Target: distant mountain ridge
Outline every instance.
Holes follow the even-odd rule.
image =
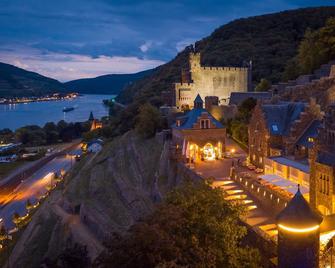
[[[66,92],[66,87],[62,83],[54,79],[46,77],[37,73],[29,71],[16,67],[12,65],[0,62],[0,97],[14,97],[33,96],[37,96],[44,95],[57,92]]]
[[[154,70],[147,70],[131,74],[112,74],[104,75],[93,78],[87,78],[75,80],[64,83],[65,86],[68,90],[78,92],[84,94],[115,94],[115,95],[119,94],[122,89],[139,79],[143,78],[151,74]]]
[[[149,75],[154,71],[152,70],[148,70],[132,74],[111,74],[100,76],[94,78],[80,79],[62,83],[56,80],[39,74],[35,72],[28,71],[24,69],[8,64],[0,62],[0,98],[16,97],[37,96],[45,95],[55,93],[78,92],[84,94],[111,94],[116,95],[120,93],[124,88],[137,80]]]

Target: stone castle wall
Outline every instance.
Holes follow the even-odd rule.
[[[229,98],[231,92],[247,92],[248,88],[248,74],[249,70],[248,68],[226,67],[207,67],[201,66],[200,59],[200,53],[190,53],[190,75],[191,81],[188,83],[175,83],[176,97],[176,106],[180,107],[183,105],[188,105],[191,109],[193,106],[193,101],[199,93],[203,100],[207,96],[217,96],[220,100]]]

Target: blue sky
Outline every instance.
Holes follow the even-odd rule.
[[[333,5],[335,1],[287,0],[229,0],[200,0],[133,1],[127,0],[0,0],[0,61],[12,64],[63,81],[112,73],[131,73],[155,67],[171,59],[187,45],[208,35],[216,28],[234,19],[301,7]]]

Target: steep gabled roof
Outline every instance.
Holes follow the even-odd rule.
[[[266,119],[267,127],[272,135],[288,135],[293,122],[299,118],[302,111],[303,112],[305,108],[305,104],[301,102],[280,102],[277,104],[266,104],[262,105],[262,109]]]
[[[299,145],[304,146],[308,148],[310,148],[313,146],[313,142],[312,142],[307,139],[312,138],[317,138],[318,134],[318,129],[321,127],[322,123],[320,120],[314,120],[311,125],[307,128],[303,135],[300,137],[297,143]]]
[[[205,109],[201,108],[202,109],[193,109],[186,114],[185,116],[179,117],[178,116],[177,120],[180,120],[181,123],[179,127],[177,127],[175,123],[172,127],[172,128],[181,129],[192,129],[194,124],[197,123],[199,117],[204,113],[208,114],[208,117],[214,125],[218,128],[223,128],[224,126],[217,120]]]
[[[322,221],[322,216],[317,212],[312,209],[301,193],[298,186],[298,190],[294,197],[290,201],[285,208],[278,214],[277,219],[277,223],[284,225],[288,227],[297,228],[307,228],[312,226],[319,225]]]
[[[203,103],[203,101],[200,95],[198,93],[194,101],[194,102],[199,103]]]

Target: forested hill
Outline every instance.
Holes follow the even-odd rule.
[[[131,84],[137,80],[149,75],[153,72],[151,70],[144,71],[132,74],[112,74],[100,76],[93,78],[80,79],[71,81],[65,83],[65,85],[68,90],[78,92],[84,94],[84,93],[93,94],[118,94],[122,89]]]
[[[304,35],[305,31],[309,28],[313,30],[323,26],[328,18],[335,16],[335,7],[322,7],[318,8],[306,8],[265,15],[246,18],[235,20],[218,28],[209,36],[196,43],[196,50],[202,53],[202,64],[209,66],[240,66],[244,60],[252,60],[253,64],[253,78],[254,82],[258,82],[261,78],[265,78],[273,82],[277,82],[281,79],[285,66],[289,60],[296,55],[298,46]],[[180,80],[180,74],[181,68],[187,66],[187,53],[188,47],[180,53],[170,62],[157,68],[152,75],[139,80],[122,91],[118,98],[122,102],[131,102],[134,98],[137,100],[146,100],[150,97],[158,96],[161,91],[171,88],[172,83]]]
[[[65,86],[57,80],[46,77],[34,72],[27,71],[9,64],[1,63],[0,61],[0,97],[10,97],[33,96],[38,96],[51,93],[65,91]]]

